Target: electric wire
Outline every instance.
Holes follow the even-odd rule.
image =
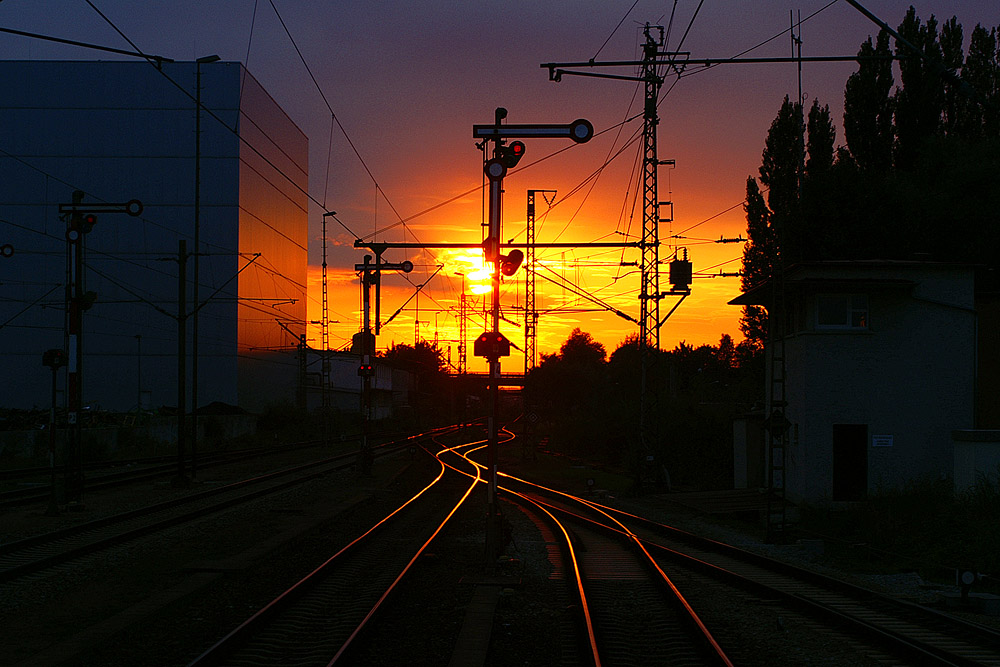
[[[230,126],[224,121],[212,110],[207,107],[203,103],[198,107],[225,128],[236,136],[237,140],[244,145],[279,174],[285,178],[292,187],[299,191],[311,201],[325,210],[325,206],[300,185],[295,180],[276,165],[259,149],[248,141],[237,129]],[[162,69],[156,66],[155,62],[139,50],[129,38],[102,13],[93,4],[92,0],[85,0],[92,7],[135,49],[137,54],[145,58],[154,65],[154,69],[179,91],[194,103],[199,103],[196,98]],[[333,215],[335,220],[357,239],[359,237],[349,227]]]
[[[618,23],[601,46],[590,60],[596,60],[600,53],[612,38],[631,13],[638,3],[639,0],[635,0],[631,6]],[[675,1],[675,7],[676,5],[676,0]]]

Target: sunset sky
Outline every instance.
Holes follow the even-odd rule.
[[[331,348],[343,348],[360,326],[360,290],[354,268],[366,252],[353,247],[354,238],[392,242],[480,242],[486,212],[482,157],[472,137],[472,124],[491,123],[496,106],[507,107],[509,123],[567,123],[579,117],[591,120],[598,136],[582,146],[560,139],[527,139],[526,156],[505,181],[503,238],[524,241],[526,189],[556,190],[550,204],[538,197],[536,238],[540,242],[635,241],[642,228],[641,196],[635,197],[641,153],[641,87],[631,82],[571,77],[552,83],[540,65],[545,62],[639,60],[644,23],[670,26],[667,49],[689,51],[692,58],[791,55],[790,12],[801,19],[802,56],[852,55],[877,27],[845,1],[801,0],[797,3],[677,0],[460,2],[337,2],[310,0],[149,1],[101,0],[7,0],[0,5],[0,26],[125,49],[131,47],[94,7],[144,52],[185,61],[216,53],[225,61],[242,61],[310,139],[309,319],[320,319],[321,220],[324,210],[337,211],[327,230]],[[742,203],[747,175],[756,175],[767,130],[785,95],[798,96],[798,73],[794,64],[739,65],[667,77],[659,110],[658,157],[676,160],[676,168],[660,170],[660,199],[674,201],[674,222],[661,226],[661,258],[686,247],[697,276],[690,295],[663,327],[661,345],[716,343],[723,332],[738,338],[738,309],[725,304],[739,292],[739,278],[710,276],[739,270],[742,244],[712,242],[746,234]],[[442,263],[438,276],[383,329],[378,344],[413,343],[418,312],[421,338],[435,338],[457,365],[457,308],[465,274],[475,269],[476,252],[397,250],[387,253],[387,261],[411,260],[417,268],[407,276],[386,275],[383,282],[382,321],[387,320]],[[538,251],[542,275],[569,283],[638,319],[639,268],[639,251],[580,249]],[[553,353],[576,326],[591,334],[611,352],[637,326],[538,277],[539,352]],[[800,85],[806,106],[815,98],[830,106],[841,143],[843,85],[856,64],[805,64]],[[975,24],[1000,25],[996,0],[914,2],[920,19],[958,17],[968,37]],[[5,34],[0,35],[0,59],[113,59],[117,56]],[[524,271],[504,285],[502,330],[519,347],[523,346]],[[870,0],[862,4],[891,25],[898,26],[910,2]],[[484,330],[483,296],[468,297],[479,310],[469,323],[469,341]],[[518,352],[503,364],[506,372],[523,368]],[[676,303],[669,296],[660,304],[663,315]],[[310,341],[319,347],[319,329],[310,327]],[[471,356],[470,368],[484,371],[485,364]],[[602,71],[631,75],[628,67]]]

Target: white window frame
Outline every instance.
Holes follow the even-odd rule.
[[[817,330],[827,331],[831,330],[858,331],[870,329],[870,311],[868,295],[861,293],[818,293],[816,297],[815,325]],[[820,306],[823,298],[830,299],[834,298],[843,300],[843,319],[838,322],[822,322],[821,315],[824,309]]]

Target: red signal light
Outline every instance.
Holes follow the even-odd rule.
[[[525,152],[525,146],[523,142],[519,141],[513,141],[510,145],[498,147],[498,157],[502,164],[508,169],[513,168],[523,156]]]

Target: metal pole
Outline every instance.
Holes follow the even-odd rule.
[[[136,333],[135,337],[137,341],[137,362],[136,366],[137,370],[137,417],[141,415],[142,409],[142,392],[141,369],[141,340],[142,336]]]
[[[199,351],[199,330],[200,280],[199,267],[200,241],[200,157],[201,113],[201,69],[202,59],[197,59],[196,64],[196,115],[195,119],[194,228],[193,299],[194,309],[192,325],[192,353],[191,420],[192,425],[191,446],[191,478],[196,479],[198,428],[198,419]]]
[[[55,436],[56,420],[57,377],[59,366],[53,364],[52,368],[51,401],[49,425],[49,445],[50,481],[50,495],[49,504],[45,514],[47,516],[58,516],[59,512],[56,483],[56,467],[55,463],[56,455],[56,440]]]
[[[186,268],[187,254],[186,241],[182,238],[179,242],[178,257],[178,313],[177,317],[178,327],[178,366],[177,389],[178,393],[177,408],[177,474],[173,481],[173,487],[187,487],[190,481],[185,474],[185,460],[186,438],[185,424],[186,392],[186,308]]]
[[[500,365],[499,356],[489,357],[490,373],[487,461],[487,539],[486,550],[488,570],[492,570],[500,554],[501,546],[499,511],[497,500],[497,458],[498,438]],[[489,178],[489,239],[486,245],[486,261],[492,261],[491,320],[493,332],[499,332],[500,280],[500,255],[499,250],[501,218],[502,178]],[[497,114],[497,125],[499,126],[501,118],[499,108]]]
[[[362,475],[369,475],[371,470],[370,451],[371,445],[369,441],[370,429],[370,418],[372,398],[371,377],[367,369],[363,372],[362,385],[362,405],[363,419],[362,442],[360,456],[360,469]],[[371,357],[374,352],[371,348],[370,343],[371,336],[370,297],[371,278],[369,265],[372,258],[371,255],[365,255],[361,281],[362,283],[364,318],[361,349],[362,357],[362,366],[367,367],[371,362]]]
[[[192,325],[192,377],[191,400],[192,429],[191,448],[191,479],[196,478],[197,465],[198,417],[199,358],[199,329],[200,283],[199,261],[200,253],[200,172],[201,150],[200,146],[201,128],[201,90],[201,65],[221,60],[217,54],[196,59],[196,95],[194,195],[194,248],[193,281],[194,285],[193,298],[194,311]]]
[[[87,231],[86,222],[77,217],[78,233],[75,243],[71,244],[74,253],[73,260],[73,291],[70,309],[70,338],[76,342],[69,350],[71,355],[69,379],[70,391],[70,410],[72,425],[72,440],[67,468],[68,472],[67,499],[78,504],[82,501],[83,487],[82,445],[83,397],[83,312],[85,289],[83,274],[84,270],[84,247]],[[82,203],[83,191],[74,191],[72,198],[74,204]]]

